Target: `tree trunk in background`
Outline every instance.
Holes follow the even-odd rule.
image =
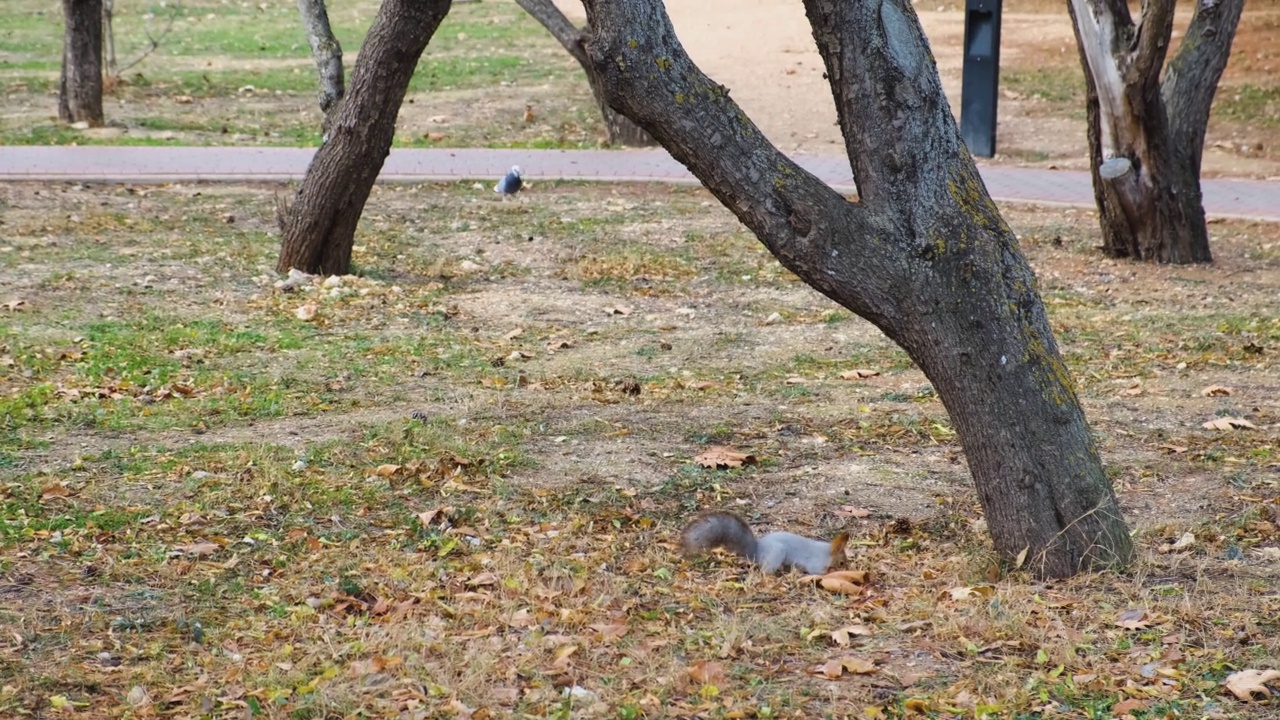
[[[1058,351],[1031,270],[991,200],[962,141],[943,93],[929,46],[909,0],[804,0],[835,99],[840,125],[859,190],[859,202],[850,202],[797,165],[765,139],[723,88],[706,77],[684,53],[662,4],[644,0],[585,0],[592,35],[585,46],[610,104],[650,133],[756,235],[783,264],[816,289],[876,325],[909,353],[935,386],[952,419],[966,455],[998,555],[1011,566],[1019,562],[1044,578],[1127,563],[1133,554],[1131,540],[1066,367]]]
[[[103,11],[102,0],[63,0],[64,22],[64,43],[58,103],[59,118],[66,123],[85,122],[92,128],[104,125],[102,60],[103,54]]]
[[[319,78],[319,104],[327,119],[331,111],[344,96],[344,76],[342,48],[333,33],[330,25],[324,0],[296,0],[317,69]]]
[[[328,137],[315,154],[293,203],[285,215],[281,251],[276,268],[282,273],[294,268],[315,274],[348,274],[355,230],[370,191],[391,148],[398,112],[420,56],[449,9],[450,0],[383,0],[358,56],[347,96],[339,105],[328,127]]]
[[[1214,93],[1227,62],[1244,0],[1198,0],[1187,32],[1161,83],[1160,77],[1172,31],[1175,0],[1144,1],[1141,19],[1135,26],[1125,0],[1067,0],[1086,78],[1088,133],[1092,173],[1105,250],[1111,256],[1171,263],[1209,262],[1211,255],[1199,180],[1204,138]]]
[[[644,130],[609,106],[605,99],[599,76],[588,58],[584,45],[585,40],[589,33],[589,28],[580,29],[574,26],[554,4],[551,0],[516,0],[517,4],[548,30],[583,69],[596,102],[600,110],[609,141],[613,145],[632,147],[643,147],[656,145],[655,140]]]

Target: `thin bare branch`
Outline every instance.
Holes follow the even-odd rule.
[[[176,19],[181,9],[181,3],[175,3],[170,7],[170,11],[163,28],[158,35],[153,35],[149,27],[144,30],[149,44],[138,57],[120,67],[114,69],[113,74],[117,77],[140,63],[159,48],[163,41],[172,30]],[[112,37],[112,57],[114,62],[114,42]]]
[[[1139,26],[1135,28],[1136,36],[1134,40],[1130,72],[1136,83],[1143,88],[1144,94],[1158,91],[1160,73],[1163,67],[1172,32],[1175,10],[1175,0],[1143,0]]]
[[[551,0],[516,0],[517,4],[536,20],[581,64],[586,66],[588,61],[583,44],[583,30],[575,26],[559,9]]]
[[[118,77],[116,57],[114,43],[114,0],[104,0],[103,8],[104,48],[105,74],[110,77]]]
[[[653,138],[627,118],[613,110],[604,99],[599,77],[589,59],[584,45],[587,33],[587,29],[576,27],[551,0],[516,0],[517,4],[542,25],[582,67],[600,110],[610,141],[617,144],[636,146],[649,146],[654,144]]]
[[[333,33],[330,25],[324,0],[296,0],[317,69],[319,82],[319,105],[326,114],[343,98],[345,92],[342,48]]]

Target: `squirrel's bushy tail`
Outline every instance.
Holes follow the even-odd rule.
[[[718,511],[704,514],[688,524],[681,534],[681,550],[688,555],[700,554],[716,547],[721,547],[754,563],[758,556],[758,545],[755,535],[743,519],[729,512]]]

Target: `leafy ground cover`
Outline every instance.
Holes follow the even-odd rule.
[[[359,231],[356,276],[276,286],[275,187],[8,185],[0,188],[0,714],[9,717],[990,717],[1275,717],[1264,691],[1280,652],[1280,408],[1280,227],[1240,222],[1213,223],[1215,266],[1154,268],[1100,259],[1092,215],[1064,209],[1005,208],[1038,272],[1048,308],[1141,550],[1131,571],[1046,584],[994,563],[959,445],[929,382],[874,329],[816,295],[783,270],[704,191],[688,188],[537,183],[520,202],[503,203],[469,184],[376,187]],[[762,576],[730,558],[680,558],[673,538],[696,510],[732,508],[758,525],[825,537],[850,530],[852,567],[871,576],[850,594],[830,594],[796,575]],[[694,460],[711,446],[729,446],[759,460],[737,468],[707,469]]]

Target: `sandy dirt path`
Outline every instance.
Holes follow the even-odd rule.
[[[714,79],[730,88],[733,96],[773,142],[786,151],[827,154],[841,152],[841,141],[836,123],[836,111],[800,0],[668,0],[666,4],[682,42],[695,62]],[[920,17],[937,55],[945,91],[956,106],[960,93],[962,14],[955,11],[920,11]],[[1070,25],[1065,22],[1046,22],[1045,15],[1005,15],[1005,34],[1031,38],[1041,45],[1057,44],[1074,54]],[[577,22],[585,20],[579,0],[556,0],[564,12]],[[1006,60],[1019,53],[1017,48],[1003,48]]]
[[[842,152],[834,105],[800,0],[666,0],[666,6],[689,56],[712,78],[730,88],[735,99],[771,141],[787,152],[838,154]],[[997,137],[997,157],[989,161],[1041,167],[1088,169],[1084,109],[1066,116],[1049,112],[1041,99],[1023,97],[1002,86]],[[1004,73],[1013,68],[1074,68],[1078,62],[1071,25],[1066,13],[1014,13],[1005,11],[1002,26],[1001,62]],[[962,63],[963,13],[953,9],[926,10],[916,7],[938,63],[943,86],[954,110],[958,112]],[[1280,161],[1239,152],[1241,144],[1253,145],[1253,138],[1216,137],[1211,126],[1204,164],[1205,176],[1228,175],[1266,178],[1280,175]],[[580,24],[585,18],[579,0],[555,0],[564,12]],[[1175,47],[1181,34],[1175,31]]]

